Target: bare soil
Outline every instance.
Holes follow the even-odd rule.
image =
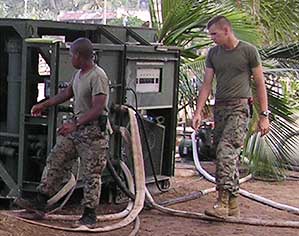
[[[293,236],[299,235],[298,229],[260,226],[252,226],[236,224],[213,222],[167,215],[154,210],[144,209],[140,215],[140,225],[139,235],[144,236],[221,236],[234,235],[247,236],[252,235],[256,236],[275,235]],[[241,185],[246,190],[260,195],[281,203],[288,204],[292,206],[299,207],[299,203],[298,172],[289,173],[294,177],[281,182],[268,182],[255,180],[251,180]],[[178,163],[176,171],[176,176],[171,179],[171,187],[167,193],[157,193],[153,196],[157,202],[168,200],[187,195],[194,192],[214,186],[198,176],[192,165]],[[0,212],[0,236],[75,236],[92,235],[88,233],[76,233],[60,231],[32,225],[8,216],[4,215]],[[250,218],[285,221],[286,220],[299,221],[299,216],[289,213],[271,208],[240,196],[241,215],[245,218]],[[212,206],[216,197],[216,193],[212,193],[198,199],[174,205],[170,208],[203,213],[205,209]],[[121,210],[125,205],[120,205],[102,204],[98,210],[98,214]],[[132,225],[122,229],[111,232],[96,234],[94,235],[112,236],[129,235],[133,227]],[[62,213],[79,213],[79,206],[70,205]],[[64,226],[70,226],[70,223],[62,222],[46,222],[53,224]],[[210,164],[206,164],[206,168],[211,171],[214,168]],[[111,222],[106,223],[101,223],[101,225],[111,224]]]

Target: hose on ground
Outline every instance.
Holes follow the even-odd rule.
[[[299,222],[295,221],[281,221],[267,220],[252,218],[240,218],[234,217],[220,218],[216,218],[210,217],[200,213],[183,211],[181,210],[175,210],[170,208],[164,207],[156,203],[155,202],[149,191],[146,188],[146,196],[148,200],[152,203],[154,209],[158,210],[167,214],[184,217],[191,218],[202,219],[200,220],[214,221],[230,223],[241,224],[261,226],[280,227],[284,227],[299,228]],[[213,177],[210,175],[205,171],[201,171],[201,174],[207,179],[211,181],[213,181]],[[215,190],[215,188],[212,188],[205,192],[211,192]],[[202,166],[198,166],[197,165],[198,171],[204,169],[200,167]],[[195,141],[195,133],[193,133],[193,138]],[[200,164],[197,157],[197,159],[198,160],[194,162]],[[194,151],[195,147],[193,144],[193,149]]]
[[[131,201],[130,200],[127,206],[122,212],[112,214],[102,215],[98,215],[96,220],[103,221],[117,220],[123,218],[129,214],[133,207],[133,202]],[[122,170],[126,179],[126,181],[128,184],[129,191],[134,192],[135,192],[134,184],[134,180],[129,169],[123,161],[121,161],[120,164]],[[52,214],[50,215],[46,215],[45,218],[47,220],[57,220],[72,221],[77,220],[81,217],[78,215],[57,215]]]
[[[286,211],[294,214],[299,215],[299,210],[298,208],[276,202],[266,198],[260,196],[249,192],[242,189],[240,189],[239,192],[242,195],[257,202],[270,206],[277,209]],[[194,161],[196,168],[200,174],[204,176],[204,178],[205,178],[211,182],[215,183],[215,178],[208,173],[208,172],[203,169],[199,161],[196,146],[195,133],[194,131],[191,135],[192,139],[192,143],[193,155]],[[245,182],[243,181],[249,179],[250,175],[242,179],[240,179],[240,183]]]
[[[155,202],[148,190],[146,188],[146,195],[147,199],[151,202],[154,208],[155,209],[161,212],[171,215],[189,218],[200,219],[200,220],[211,221],[230,223],[239,224],[251,225],[260,226],[278,227],[299,228],[299,222],[297,221],[283,221],[265,220],[253,218],[239,218],[235,217],[219,218],[210,217],[200,213],[183,211],[181,210],[176,210],[169,208],[164,207],[157,204]]]

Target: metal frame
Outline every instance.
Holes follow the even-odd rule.
[[[31,49],[34,48],[42,50],[48,49],[50,58],[48,58],[50,62],[51,71],[50,80],[50,86],[51,96],[53,96],[57,93],[58,89],[58,82],[59,48],[59,43],[48,44],[44,43],[27,43],[25,40],[23,43],[23,61],[22,76],[22,80],[21,97],[24,99],[21,99],[20,114],[19,148],[18,163],[18,188],[21,189],[23,188],[24,176],[24,168],[27,168],[24,164],[26,156],[26,151],[28,147],[27,131],[26,126],[31,125],[47,124],[48,128],[47,149],[47,155],[55,143],[56,139],[56,125],[57,107],[50,107],[47,118],[43,117],[33,117],[32,118],[30,114],[26,114],[27,98],[27,85],[29,80],[28,77],[28,64],[31,60]]]

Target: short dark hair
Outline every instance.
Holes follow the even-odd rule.
[[[92,42],[87,38],[82,37],[77,39],[72,43],[70,48],[71,52],[75,53],[79,53],[79,55],[86,59],[91,59],[93,56],[93,49]]]
[[[231,29],[232,27],[231,23],[225,16],[221,15],[219,15],[214,17],[208,22],[207,27],[208,30],[212,25],[216,24],[221,26],[226,25],[230,27]]]

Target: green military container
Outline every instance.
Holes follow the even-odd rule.
[[[0,198],[8,198],[17,196],[25,192],[33,192],[40,179],[47,155],[55,143],[57,126],[71,115],[72,109],[71,101],[48,110],[46,114],[40,117],[32,117],[30,113],[31,107],[39,101],[55,94],[66,86],[74,72],[70,61],[69,48],[70,42],[79,37],[88,37],[94,45],[95,60],[106,72],[111,82],[110,106],[127,104],[136,107],[142,113],[146,135],[141,132],[147,182],[152,183],[154,172],[165,188],[174,172],[174,153],[175,149],[177,84],[179,63],[179,50],[174,47],[166,47],[156,42],[156,31],[148,28],[134,28],[103,25],[15,19],[0,19],[0,187]],[[110,153],[111,159],[116,160],[123,159],[123,144],[119,135],[114,135],[111,140]],[[126,125],[127,119],[119,115],[111,115],[111,122],[116,125]],[[154,171],[150,165],[149,156],[145,143],[146,137],[152,154]],[[109,179],[108,171],[104,182]]]

